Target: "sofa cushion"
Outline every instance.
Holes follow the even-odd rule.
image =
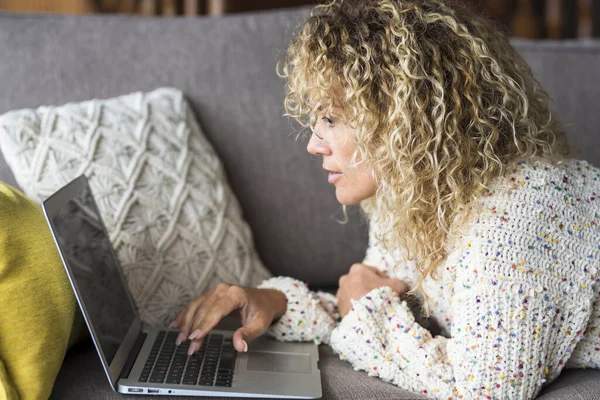
[[[41,209],[19,191],[0,182],[0,398],[12,400],[48,398],[68,346],[76,313],[75,298]]]
[[[334,354],[330,347],[321,344],[319,351],[323,390],[323,399],[331,400],[346,399],[382,400],[387,399],[426,399],[426,397],[406,391],[375,377],[371,377],[362,371],[354,371],[350,364],[340,360],[338,355]],[[102,368],[96,352],[90,341],[73,347],[65,359],[64,365],[57,379],[51,398],[64,400],[95,399],[109,400],[128,399],[139,399],[139,396],[117,394],[111,388]],[[543,390],[537,399],[544,400],[596,400],[600,389],[600,370],[573,370],[567,369],[562,372],[558,379]],[[199,399],[196,397],[184,397],[160,396],[164,400]],[[223,397],[208,397],[205,399],[227,399]]]
[[[552,98],[551,107],[556,113],[567,135],[571,148],[571,154],[576,158],[583,159],[595,165],[600,167],[600,115],[597,111],[600,92],[600,40],[563,40],[559,41],[545,40],[534,41],[514,38],[512,43],[516,50],[520,53],[531,68],[536,78]]]
[[[88,177],[97,203],[142,320],[156,326],[167,326],[191,299],[214,287],[220,282],[254,286],[270,275],[256,254],[250,230],[243,219],[238,202],[230,190],[220,161],[200,129],[181,92],[171,88],[161,88],[148,93],[138,92],[106,100],[95,100],[15,111],[0,115],[0,148],[20,185],[31,198],[40,201],[82,173]]]
[[[147,91],[160,86],[177,87],[186,94],[208,139],[224,164],[229,181],[255,237],[255,245],[266,267],[275,275],[294,276],[312,285],[324,286],[337,284],[338,277],[365,254],[367,228],[353,208],[349,225],[338,224],[334,219],[342,219],[341,208],[320,162],[306,152],[306,140],[295,140],[298,126],[283,116],[284,80],[276,75],[276,65],[294,31],[294,27],[308,16],[309,9],[289,9],[240,15],[233,14],[217,18],[151,18],[116,15],[87,15],[83,16],[10,14],[0,12],[0,113],[19,108],[111,97],[134,91]],[[331,246],[334,237],[337,245]]]
[[[328,184],[320,162],[306,153],[306,142],[293,140],[298,126],[283,116],[284,80],[277,76],[275,65],[284,52],[297,27],[309,15],[310,7],[243,14],[232,14],[217,18],[150,18],[135,16],[111,16],[19,15],[0,12],[0,89],[0,113],[17,108],[82,100],[95,97],[106,98],[136,90],[149,90],[157,86],[174,86],[183,90],[197,113],[207,137],[223,161],[233,190],[240,202],[245,216],[255,236],[256,247],[267,268],[276,275],[293,276],[315,286],[335,285],[351,264],[364,257],[367,244],[367,229],[355,209],[351,208],[350,223],[343,225],[334,222],[342,217],[332,186]],[[556,101],[555,108],[576,147],[582,150],[577,156],[600,166],[600,147],[598,131],[600,122],[596,99],[600,98],[600,41],[537,41],[519,40],[514,43],[542,84]],[[4,175],[0,156],[0,180],[10,181],[10,175]]]

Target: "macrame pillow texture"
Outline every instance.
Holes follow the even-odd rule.
[[[223,282],[254,287],[270,275],[255,252],[251,231],[243,218],[239,204],[228,185],[223,167],[214,150],[205,137],[181,91],[171,88],[161,88],[147,93],[138,92],[106,100],[95,100],[14,111],[0,115],[0,148],[18,183],[29,198],[40,202],[62,186],[81,174],[86,174],[142,320],[147,323],[161,327],[173,321],[179,310],[195,297]]]

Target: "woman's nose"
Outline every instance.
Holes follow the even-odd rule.
[[[317,136],[314,131],[310,138],[309,142],[307,146],[307,151],[314,155],[331,155],[331,149],[327,143],[322,139]]]

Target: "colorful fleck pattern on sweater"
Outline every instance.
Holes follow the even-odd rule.
[[[473,398],[531,399],[537,395],[543,386],[556,378],[564,368],[600,368],[600,198],[600,170],[583,161],[572,160],[562,165],[550,165],[542,162],[519,163],[519,170],[495,181],[481,200],[483,208],[454,243],[444,264],[438,282],[428,278],[425,285],[434,319],[443,328],[442,335],[435,336],[416,322],[406,303],[389,287],[376,288],[358,300],[352,300],[353,307],[337,326],[333,295],[324,304],[318,294],[308,291],[301,282],[288,278],[272,278],[263,285],[283,291],[293,302],[284,316],[268,332],[279,340],[303,339],[329,343],[343,360],[348,360],[355,368],[404,388],[436,399]],[[370,243],[364,263],[385,269],[402,259],[399,252],[387,253],[373,245],[376,226],[372,225]],[[414,262],[395,270],[396,277],[414,283]]]
[[[323,292],[311,292],[305,283],[289,277],[272,277],[262,282],[257,288],[268,288],[280,290],[286,295],[288,301],[286,313],[270,327],[267,333],[281,341],[307,341],[311,340],[318,344],[323,342],[328,344],[331,331],[334,329],[339,318],[336,299],[334,295]]]

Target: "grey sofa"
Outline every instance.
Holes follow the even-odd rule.
[[[307,155],[305,140],[295,140],[298,126],[283,116],[284,81],[275,74],[275,65],[299,23],[308,15],[309,9],[302,8],[237,15],[208,19],[28,15],[0,14],[0,113],[17,108],[109,97],[138,90],[149,90],[161,86],[175,86],[186,93],[206,134],[222,159],[232,188],[253,231],[257,249],[266,266],[275,274],[293,276],[308,282],[311,287],[334,291],[338,278],[352,263],[361,261],[367,244],[367,227],[354,207],[350,212],[350,222],[344,226],[335,221],[343,216],[318,158]],[[556,101],[555,107],[571,138],[576,156],[600,166],[600,42],[540,42],[514,41],[515,45],[531,65],[539,79]],[[325,345],[320,350],[324,399],[410,399],[423,398],[351,368]],[[123,396],[112,392],[92,345],[87,342],[70,349],[56,382],[52,399],[117,399]],[[600,370],[565,370],[557,380],[542,391],[540,399],[600,399]],[[0,180],[16,185],[12,174],[0,155]]]

